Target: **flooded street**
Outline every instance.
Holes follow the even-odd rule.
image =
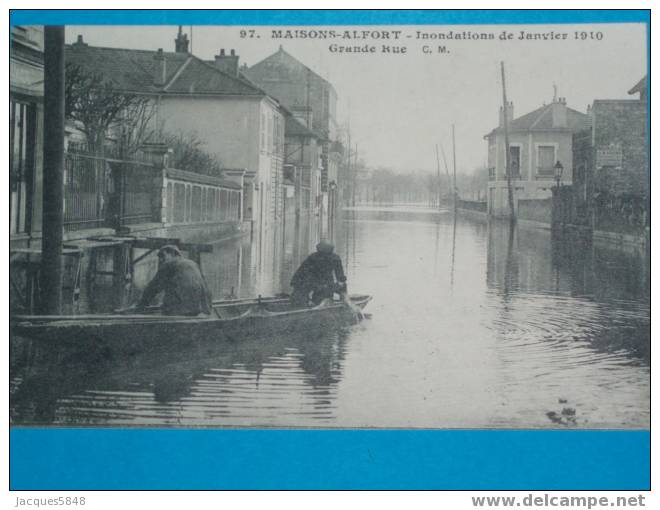
[[[374,298],[365,310],[372,316],[358,324],[335,330],[312,330],[296,336],[246,339],[229,343],[209,340],[183,350],[162,349],[129,357],[108,357],[101,354],[40,356],[26,364],[21,353],[14,353],[11,371],[11,419],[14,424],[181,426],[233,427],[238,426],[462,428],[520,427],[647,428],[650,424],[650,308],[646,264],[641,256],[569,243],[557,248],[548,231],[519,226],[513,233],[506,224],[419,209],[373,208],[345,212],[335,234],[337,250],[344,262],[350,292],[371,294]],[[272,246],[240,238],[217,245],[213,254],[204,254],[202,267],[216,298],[287,292],[291,274],[316,241],[312,226],[302,225],[299,231],[274,236]]]

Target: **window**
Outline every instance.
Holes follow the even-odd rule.
[[[274,148],[275,152],[279,152],[280,150],[280,120],[278,116],[274,116]]]
[[[29,231],[30,224],[31,198],[34,168],[34,156],[36,139],[35,130],[36,111],[33,104],[21,102],[11,101],[10,108],[10,234]]]
[[[260,143],[261,151],[265,151],[266,149],[266,114],[262,112],[261,117],[261,130]]]
[[[268,138],[267,143],[267,152],[270,152],[269,153],[273,151],[273,117],[272,113],[269,113],[268,118],[267,134]]]
[[[520,146],[509,146],[509,153],[510,155],[509,160],[509,164],[512,178],[520,178]]]
[[[554,177],[555,151],[555,146],[551,145],[539,145],[537,148],[537,177]]]

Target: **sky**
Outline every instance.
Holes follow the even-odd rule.
[[[452,166],[451,125],[455,125],[457,173],[469,173],[486,162],[487,150],[484,135],[497,126],[502,94],[500,62],[504,62],[508,100],[514,102],[514,117],[518,117],[552,101],[555,85],[558,97],[565,97],[568,106],[582,112],[596,99],[632,99],[626,92],[646,73],[647,63],[645,26],[640,24],[592,24],[588,25],[469,25],[334,27],[278,27],[192,26],[192,54],[211,61],[221,48],[236,50],[242,64],[253,65],[278,50],[280,46],[332,83],[338,94],[337,115],[339,125],[350,129],[353,144],[357,144],[359,157],[372,167],[388,167],[404,173],[416,171],[436,171],[435,144],[443,147]],[[66,26],[66,42],[74,42],[79,33],[89,45],[126,48],[173,51],[177,26]],[[273,38],[272,30],[302,30],[369,31],[365,39]],[[329,48],[333,44],[340,46],[374,46],[375,53],[340,53]],[[383,45],[405,47],[406,53],[383,53]],[[485,38],[456,39],[465,32]],[[521,32],[537,38],[519,40]],[[390,41],[382,40],[383,31],[389,31]],[[394,31],[400,31],[399,40],[393,40]],[[191,26],[182,28],[190,38]],[[429,38],[417,39],[418,31]],[[438,46],[445,46],[445,54],[438,51]],[[444,34],[445,40],[431,38]]]

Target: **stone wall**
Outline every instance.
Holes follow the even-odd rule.
[[[551,224],[552,218],[552,198],[546,199],[518,199],[517,219],[521,220],[533,221],[535,222]]]

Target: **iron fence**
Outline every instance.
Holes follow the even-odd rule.
[[[65,157],[64,194],[64,216],[63,221],[65,230],[75,230],[89,228],[96,228],[104,226],[106,221],[109,170],[105,159],[81,153],[68,152]]]
[[[122,225],[153,221],[153,205],[155,169],[153,165],[139,160],[124,160],[98,156],[85,152],[73,150],[71,146],[65,156],[64,199],[64,227],[66,231],[105,227],[118,228]]]

